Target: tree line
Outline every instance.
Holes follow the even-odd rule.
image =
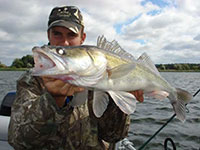
[[[156,64],[156,68],[157,67],[159,71],[200,71],[200,64],[190,63],[178,63],[174,64]],[[3,64],[0,61],[0,68],[30,68],[34,67],[34,61],[32,55],[26,55],[21,58],[17,58],[12,62],[11,66],[7,66]]]
[[[200,71],[200,64],[190,63],[178,63],[174,64],[156,64],[156,68],[157,67],[159,71]]]
[[[34,61],[32,55],[28,55],[24,56],[22,58],[18,58],[14,59],[14,60],[11,65],[12,66],[7,66],[3,64],[0,62],[0,68],[33,68],[34,66]]]

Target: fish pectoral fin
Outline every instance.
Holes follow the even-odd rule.
[[[129,63],[127,64],[123,64],[109,70],[108,69],[109,74],[109,78],[114,79],[119,78],[126,75],[132,71],[136,66],[136,64],[134,63]]]
[[[146,96],[155,98],[156,99],[162,100],[169,96],[169,93],[165,91],[152,91],[154,92],[145,93]]]
[[[120,109],[122,111],[126,114],[130,114],[134,112],[136,108],[136,100],[135,96],[130,93],[121,91],[107,91],[112,98],[115,103]]]
[[[96,117],[99,117],[97,118],[101,117],[107,108],[109,101],[109,97],[107,93],[102,91],[94,91],[93,107],[93,111]]]

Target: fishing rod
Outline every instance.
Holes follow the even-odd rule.
[[[169,122],[171,122],[176,115],[175,113],[165,124],[154,133],[154,135],[152,135],[141,147],[140,146],[138,150],[142,150],[155,136],[166,126]],[[194,97],[200,92],[200,88],[199,90],[197,90],[193,96]],[[186,103],[186,105],[187,105],[187,104]]]

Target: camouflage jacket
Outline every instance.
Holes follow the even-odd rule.
[[[15,150],[21,150],[25,149],[30,150],[102,150],[106,149],[105,143],[109,143],[111,145],[116,142],[127,136],[129,126],[130,122],[129,118],[126,114],[122,113],[112,100],[110,100],[108,107],[101,118],[96,118],[93,113],[91,105],[92,107],[93,92],[89,91],[87,101],[83,105],[75,107],[68,105],[62,108],[58,107],[53,97],[46,90],[42,88],[39,77],[32,77],[29,72],[23,75],[17,82],[17,95],[12,107],[11,117],[8,134],[8,139],[9,143],[13,146]]]

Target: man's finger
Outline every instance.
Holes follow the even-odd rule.
[[[138,102],[143,102],[144,101],[143,92],[142,90],[139,90],[135,91],[131,91],[130,93],[134,95],[136,98],[136,100],[140,101]]]

